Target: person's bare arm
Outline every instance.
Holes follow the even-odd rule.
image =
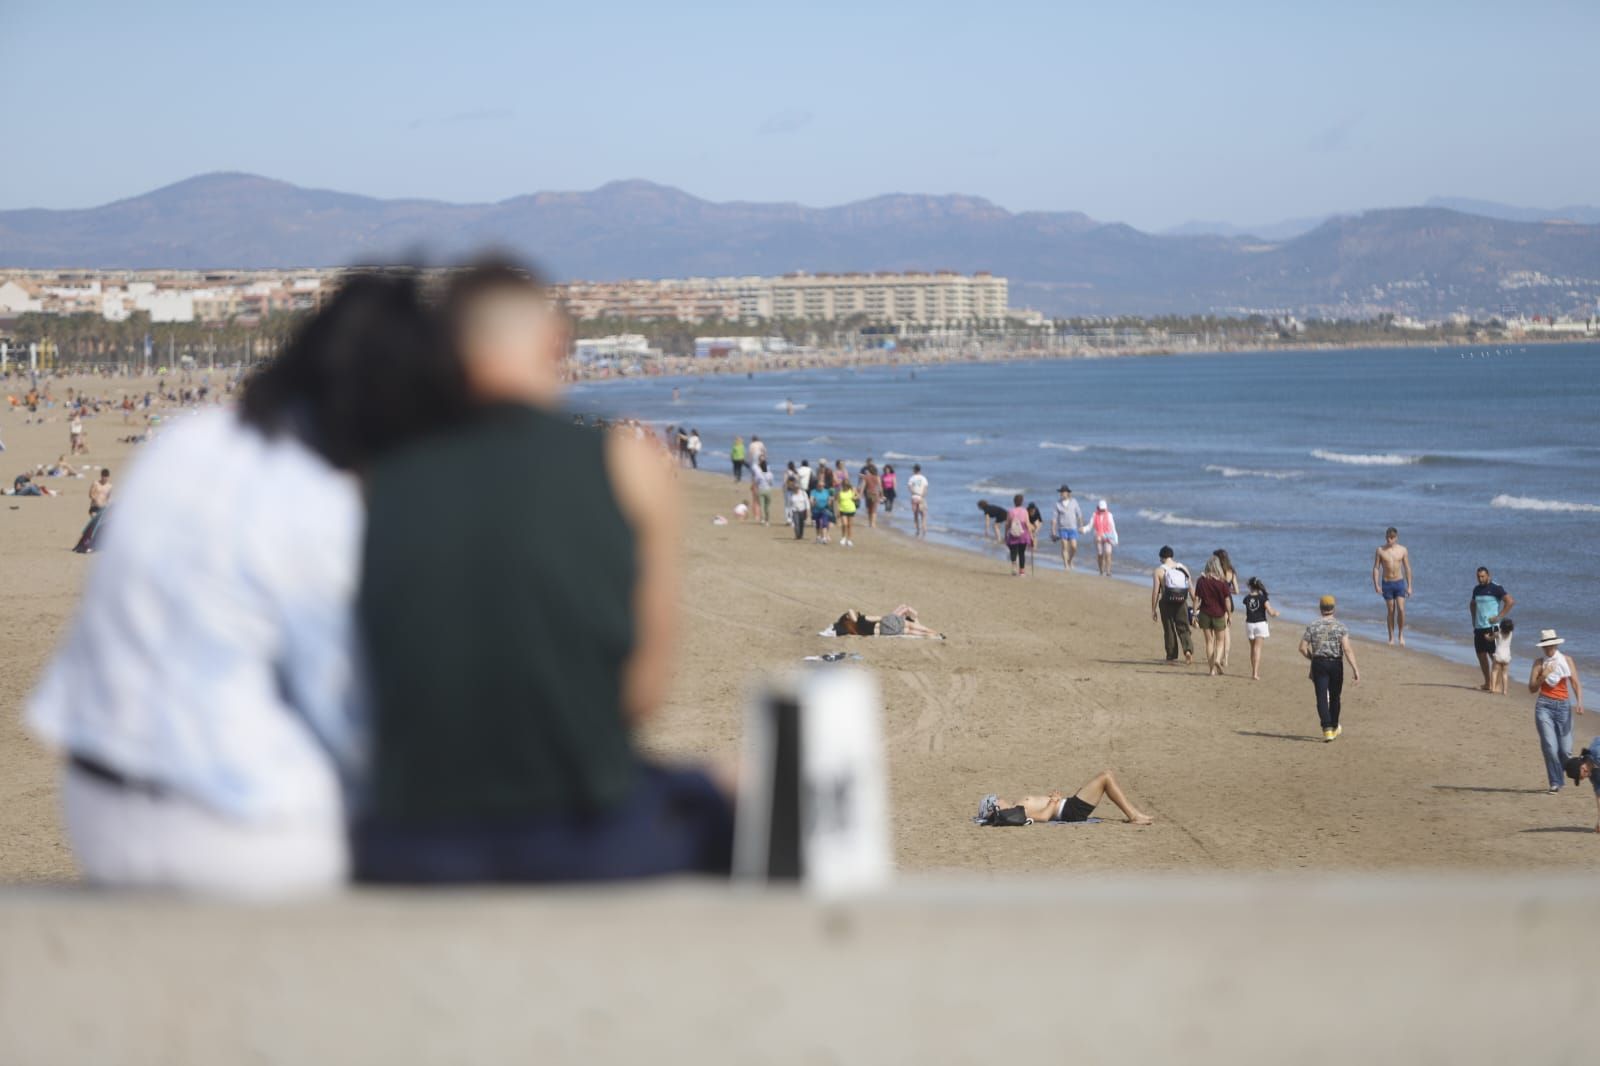
[[[1499,613],[1488,621],[1496,623],[1505,618],[1512,610],[1516,602],[1513,596],[1508,592],[1503,599],[1501,605]]]
[[[1344,657],[1351,667],[1353,683],[1359,684],[1361,679],[1360,672],[1349,637],[1341,637],[1341,647]]]
[[[1583,706],[1581,683],[1575,661],[1568,657],[1568,665],[1570,672],[1569,685],[1572,691],[1572,700],[1575,713],[1581,715],[1585,713]]]
[[[1306,639],[1302,639],[1299,643],[1298,650],[1302,657],[1307,659],[1311,659],[1311,645]]]
[[[1162,582],[1162,568],[1158,568],[1153,577],[1152,591],[1151,596],[1151,604],[1152,620],[1158,619],[1158,605]]]
[[[1535,661],[1532,667],[1528,683],[1528,690],[1533,693],[1537,693],[1540,689],[1545,669],[1545,660],[1542,658]]]
[[[680,564],[681,501],[666,458],[632,437],[607,436],[605,454],[608,475],[618,504],[634,533],[637,575],[634,597],[634,648],[624,668],[622,683],[622,710],[635,723],[655,713],[663,701],[670,681]]]
[[[1414,593],[1413,573],[1409,557],[1409,551],[1407,550],[1402,552],[1401,562],[1406,584],[1408,596]]]
[[[1373,587],[1375,592],[1381,595],[1382,557],[1381,548],[1375,552],[1372,570]]]
[[[1281,617],[1280,613],[1271,604],[1268,600],[1264,605],[1265,609],[1270,617]]]
[[[1596,791],[1595,796],[1597,808],[1597,814],[1596,833],[1600,833],[1600,791]]]

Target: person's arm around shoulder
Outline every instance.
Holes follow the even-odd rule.
[[[1355,657],[1349,634],[1345,633],[1340,639],[1342,654],[1351,667],[1353,683],[1359,684],[1361,679],[1359,667]]]
[[[619,506],[635,536],[638,579],[634,593],[634,648],[624,669],[622,702],[624,712],[635,724],[654,713],[663,702],[670,680],[680,574],[679,545],[682,521],[681,502],[670,468],[670,459],[633,438],[611,435],[605,439],[605,458],[608,475]]]

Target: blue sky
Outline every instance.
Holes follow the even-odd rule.
[[[1058,0],[1054,3],[541,3],[427,2],[116,3],[0,0],[0,69],[5,72],[6,165],[0,169],[0,208],[91,206],[210,170],[246,170],[302,184],[374,195],[481,201],[548,189],[588,189],[613,179],[646,177],[710,199],[789,200],[824,206],[887,192],[976,193],[1011,209],[1076,210],[1153,229],[1201,218],[1246,223],[1459,195],[1546,207],[1600,201],[1593,47],[1600,41],[1600,3],[1353,2],[1249,4]]]

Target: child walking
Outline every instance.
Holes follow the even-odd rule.
[[[1250,650],[1252,681],[1260,681],[1260,663],[1264,642],[1270,636],[1268,621],[1269,617],[1279,617],[1279,612],[1271,605],[1267,589],[1259,578],[1252,576],[1247,581],[1247,592],[1243,599],[1246,612],[1246,632]]]

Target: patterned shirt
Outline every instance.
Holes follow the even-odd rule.
[[[1348,630],[1342,623],[1330,616],[1313,622],[1306,628],[1302,640],[1308,644],[1313,658],[1336,659],[1342,658],[1342,642],[1348,635]]]

